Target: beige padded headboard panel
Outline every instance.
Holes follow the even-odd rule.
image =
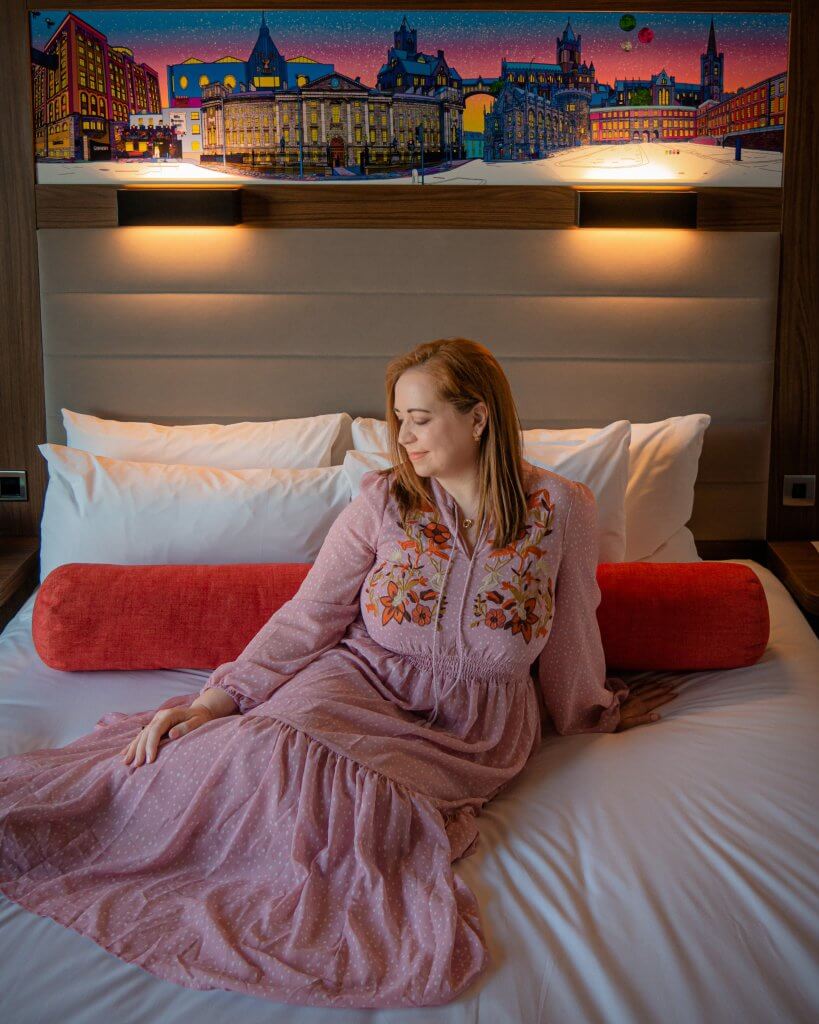
[[[384,416],[383,375],[388,358],[423,340],[459,334],[491,347],[511,380],[523,426],[602,425],[620,417],[641,423],[691,411],[711,413],[690,525],[697,539],[761,538],[765,531],[779,242],[777,234],[679,231],[266,230],[245,228],[168,230],[154,229],[40,230],[39,239],[48,440],[64,444],[60,407],[125,419],[188,423],[289,417],[344,410],[353,415]]]

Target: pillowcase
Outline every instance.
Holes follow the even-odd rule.
[[[166,426],[147,422],[130,422],[99,418],[62,408],[68,446],[93,454],[122,460],[236,469],[269,468],[310,468],[331,466],[333,445],[344,431],[345,439],[353,423],[348,413],[334,413],[302,418],[270,421]]]
[[[619,562],[624,560],[626,544],[626,523],[624,502],[628,478],[630,424],[625,419],[590,433],[585,439],[563,437],[564,431],[529,431],[523,454],[527,461],[565,477],[585,483],[593,492],[597,501],[598,521],[598,562]],[[353,498],[357,494],[363,474],[369,470],[383,468],[392,464],[388,454],[381,452],[364,452],[351,450],[346,453],[343,465],[349,476]]]
[[[388,451],[388,429],[386,421],[373,418],[357,417],[352,420],[351,429],[353,449],[360,452],[383,453]]]
[[[33,609],[32,636],[38,655],[49,667],[66,671],[186,668],[211,669],[238,656],[274,612],[295,594],[310,569],[310,563],[283,564],[171,565],[124,565],[71,563],[56,567],[39,588]]]
[[[683,526],[678,530],[651,555],[635,560],[644,563],[670,562],[679,563],[699,562],[703,561],[698,552],[693,534],[687,526]]]
[[[626,561],[633,561],[660,555],[659,548],[671,540],[691,518],[694,501],[694,490],[705,433],[711,422],[711,415],[700,413],[674,417],[651,423],[633,423],[629,461],[629,478],[625,501],[627,528]],[[693,537],[689,529],[688,536],[675,537],[679,547],[674,560],[699,561]]]
[[[769,610],[762,582],[750,567],[727,561],[705,561],[691,564],[626,562],[620,565],[598,565],[597,576],[602,598],[596,612],[608,667],[614,670],[657,670],[686,672],[749,666],[760,659],[768,643],[770,627]]]
[[[41,582],[57,566],[70,562],[133,564],[271,562],[301,562],[314,560],[334,519],[351,500],[350,484],[342,466],[305,469],[249,469],[239,470],[116,460],[53,444],[38,445],[50,468],[41,527]]]
[[[632,561],[641,560],[687,562],[700,561],[692,532],[684,528],[690,519],[693,509],[695,484],[705,431],[711,422],[711,415],[701,413],[673,417],[650,423],[632,424],[629,456],[628,481],[625,498],[625,551],[621,560]],[[360,417],[353,420],[351,430],[355,450],[367,452],[385,452],[387,448],[387,421]],[[523,430],[524,446],[543,440],[586,441],[601,429],[576,427],[558,430]],[[527,460],[536,461],[525,453]]]
[[[214,668],[237,657],[275,611],[296,593],[311,565],[246,565],[134,566],[70,564],[55,569],[38,590],[33,611],[32,632],[35,649],[49,667],[66,671]],[[770,631],[767,602],[761,581],[749,567],[731,562],[705,562],[694,565],[628,563],[598,566],[597,579],[601,595],[597,615],[607,666],[622,670],[689,671],[738,667],[755,663],[764,652]]]

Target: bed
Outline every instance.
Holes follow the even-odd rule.
[[[114,957],[87,939],[0,896],[1,1017],[15,1024],[46,1022],[218,1022],[437,1021],[495,1024],[558,1021],[611,1022],[807,1022],[819,1019],[819,818],[815,785],[819,766],[819,642],[781,582],[756,561],[736,559],[759,575],[772,613],[770,645],[760,661],[747,669],[674,675],[680,696],[663,708],[660,725],[620,733],[546,738],[514,785],[489,804],[479,819],[481,837],[477,852],[454,866],[478,898],[493,963],[485,976],[451,1004],[417,1011],[328,1011],[277,1003],[225,991],[193,991],[168,983]],[[46,668],[33,647],[30,625],[36,590],[0,635],[0,757],[42,747],[61,746],[90,731],[104,712],[148,710],[170,696],[198,691],[208,673],[197,671],[62,673]],[[635,672],[631,681],[671,675]]]
[[[352,216],[264,230],[91,227],[85,216],[47,219],[48,194],[41,192],[39,231],[15,229],[13,249],[27,254],[43,324],[7,338],[28,383],[26,427],[8,424],[15,464],[29,467],[35,497],[46,475],[34,447],[42,440],[64,444],[61,407],[152,423],[223,423],[313,414],[344,407],[363,417],[380,415],[386,359],[425,338],[463,334],[489,343],[508,371],[524,427],[578,427],[625,418],[637,424],[706,409],[714,417],[702,450],[693,505],[682,518],[699,542],[722,548],[714,557],[752,554],[746,542],[792,535],[794,511],[768,498],[780,484],[785,447],[812,458],[810,374],[815,344],[809,304],[787,301],[812,279],[808,204],[797,184],[812,149],[793,142],[782,234],[775,224],[734,231],[550,230],[535,220],[520,232],[490,214],[484,229],[462,229],[462,213],[419,233],[419,222],[385,213],[374,228],[352,227]],[[546,739],[515,783],[484,809],[477,852],[454,867],[477,896],[493,964],[471,989],[449,1005],[417,1011],[319,1011],[221,991],[192,991],[157,979],[48,919],[32,915],[0,896],[0,1022],[119,1022],[438,1021],[491,1024],[543,1022],[803,1022],[819,1020],[819,909],[815,790],[819,644],[784,587],[758,562],[744,561],[763,581],[771,610],[771,646],[752,668],[677,676],[679,693],[655,729]],[[190,671],[63,674],[46,669],[31,647],[32,596],[0,636],[0,755],[65,744],[92,729],[105,711],[139,711],[200,688],[206,673]],[[811,77],[791,62],[790,102],[797,107]],[[15,526],[17,532],[38,533],[41,507],[36,501]],[[793,33],[798,56],[807,46],[807,30]],[[34,185],[21,191],[33,222]]]

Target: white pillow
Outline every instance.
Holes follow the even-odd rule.
[[[626,534],[625,561],[701,561],[691,531],[683,528],[693,512],[694,490],[704,433],[712,420],[709,414],[691,414],[646,424],[632,424],[628,481],[625,500]],[[382,452],[387,450],[387,426],[386,421],[368,418],[355,418],[351,428],[354,447],[361,452]],[[556,440],[587,440],[601,429],[575,427],[558,430],[527,430],[523,432],[524,444],[544,433]]]
[[[236,469],[261,468],[309,468],[330,466],[332,448],[342,429],[350,430],[351,418],[347,413],[332,413],[309,417],[261,422],[244,422],[225,424],[164,425],[104,419],[62,408],[68,446],[97,455],[123,460]]]
[[[388,429],[386,421],[372,418],[357,417],[352,421],[351,429],[353,449],[360,452],[371,452],[380,454],[388,451]]]
[[[301,469],[249,469],[239,470],[116,460],[53,444],[40,444],[39,449],[48,462],[49,478],[45,497],[41,535],[41,583],[52,569],[67,562],[134,564],[210,564],[314,561],[332,523],[352,499],[348,478],[342,466]]]
[[[711,415],[701,413],[673,417],[648,424],[632,423],[628,486],[625,501],[627,529],[626,561],[636,561],[653,556],[661,546],[675,538],[675,557],[663,559],[669,561],[700,561],[691,532],[676,536],[691,518],[694,501],[694,489],[705,432],[711,421]]]
[[[693,512],[694,488],[705,431],[711,422],[709,414],[690,414],[645,424],[631,423],[628,481],[625,498],[626,536],[625,561],[700,562],[693,535],[685,526]],[[600,428],[568,428],[544,433],[586,440],[594,436]],[[544,432],[530,429],[524,432],[525,439]]]
[[[579,480],[591,488],[597,501],[599,546],[598,562],[623,562],[626,545],[624,500],[628,478],[630,424],[624,420],[590,432],[588,438],[566,438],[564,431],[535,430],[525,432],[524,458],[531,463],[573,480]],[[343,465],[348,475],[353,496],[357,495],[362,475],[371,469],[382,468],[392,464],[388,454],[381,452],[347,451]]]
[[[700,562],[704,560],[698,554],[693,534],[687,526],[683,526],[658,548],[654,553],[637,560],[644,562]]]

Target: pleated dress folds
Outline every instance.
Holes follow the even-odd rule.
[[[217,685],[233,696],[239,712],[207,723],[175,741],[163,740],[155,761],[136,768],[121,761],[121,751],[158,709],[103,715],[92,732],[61,748],[36,750],[0,760],[0,891],[20,905],[89,937],[109,952],[161,978],[195,989],[229,989],[291,1004],[368,1008],[439,1005],[454,1000],[491,966],[476,898],[452,867],[478,847],[480,809],[517,777],[551,723],[556,732],[613,731],[626,686],[607,677],[596,616],[596,509],[590,489],[524,463],[529,510],[526,525],[507,548],[493,548],[488,522],[470,557],[460,539],[457,503],[433,477],[431,502],[403,527],[390,488],[391,474],[367,473],[359,494],[334,522],[298,594],[278,609],[236,660],[217,667],[200,692]],[[159,707],[189,705],[197,695],[171,697]]]

